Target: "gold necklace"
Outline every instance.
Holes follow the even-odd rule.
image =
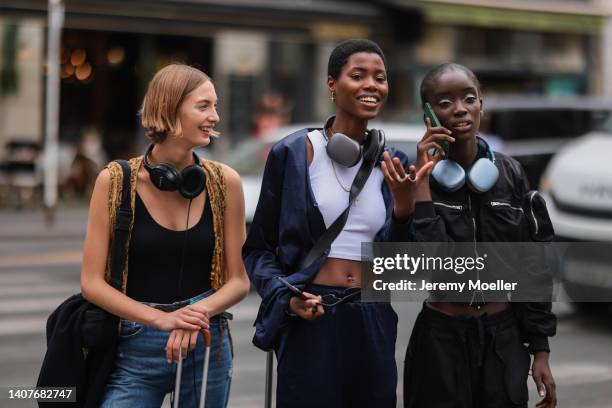
[[[350,188],[346,188],[341,182],[336,172],[333,159],[330,159],[332,166],[333,172],[336,179],[341,188],[346,192],[350,192]]]

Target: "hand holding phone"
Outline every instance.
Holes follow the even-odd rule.
[[[284,277],[278,276],[278,280],[286,287],[296,296],[303,300],[308,300],[308,296],[307,298],[302,291],[293,285],[288,282]]]
[[[296,308],[292,308],[290,304],[290,308],[293,314],[290,315],[297,315],[307,320],[311,320],[316,318],[324,314],[324,311],[321,303],[317,302],[314,305],[306,306],[307,310],[309,307],[309,312],[304,311],[304,306],[299,306]],[[314,300],[308,297],[299,289],[293,285],[288,282],[285,278],[281,276],[277,276],[277,277],[283,285],[293,293],[293,295],[304,301]]]
[[[424,106],[425,115],[429,118],[431,123],[432,127],[443,127],[441,124],[434,111],[433,108],[429,102],[426,102]],[[448,154],[450,145],[448,141],[440,141],[436,142],[442,147],[446,154]]]

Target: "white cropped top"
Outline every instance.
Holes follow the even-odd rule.
[[[361,242],[372,242],[375,236],[385,223],[386,215],[385,205],[381,189],[384,177],[378,165],[373,170],[351,209],[346,223],[343,229],[332,243],[329,257],[352,260],[361,261]],[[314,153],[312,162],[309,167],[309,177],[314,197],[328,229],[335,219],[347,208],[350,188],[363,160],[362,158],[357,165],[349,168],[332,162],[326,151],[327,140],[320,130],[309,131],[308,138],[312,144]]]

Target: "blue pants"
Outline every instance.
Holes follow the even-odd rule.
[[[395,346],[397,330],[397,316],[389,303],[362,303],[357,296],[353,301],[325,309],[324,315],[312,321],[294,317],[288,330],[285,346],[279,355],[277,387],[277,408],[321,407],[348,408],[368,407],[387,408],[396,407],[397,370],[395,360]],[[333,293],[340,298],[346,289],[320,285],[311,285],[304,290],[314,294]]]
[[[160,407],[167,393],[174,391],[174,386],[177,364],[167,362],[165,348],[170,332],[161,331],[132,321],[122,319],[119,343],[114,367],[109,379],[101,405],[106,408],[123,407]],[[206,408],[226,408],[229,397],[232,366],[232,354],[227,319],[214,317],[210,323],[211,345],[206,396]],[[203,335],[199,334],[196,347],[183,362],[180,398],[180,407],[198,407],[201,387],[204,354]],[[169,305],[150,305],[178,308],[198,300],[202,296]]]

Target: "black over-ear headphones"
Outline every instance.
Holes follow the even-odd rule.
[[[335,133],[329,140],[327,136],[328,131],[333,123],[335,116],[331,116],[326,121],[323,130],[323,135],[327,141],[326,150],[329,157],[336,162],[346,167],[352,167],[358,163],[362,155],[366,161],[376,161],[380,159],[385,147],[385,136],[382,130],[373,129],[368,131],[365,148],[360,145],[356,141],[341,133]]]
[[[159,163],[152,167],[147,158],[155,145],[150,144],[145,154],[143,163],[145,168],[149,174],[152,182],[157,188],[163,191],[177,191],[184,197],[188,199],[192,199],[196,197],[204,190],[206,181],[206,173],[200,164],[200,160],[196,153],[192,152],[195,164],[188,166],[179,172],[175,167],[167,163]]]

